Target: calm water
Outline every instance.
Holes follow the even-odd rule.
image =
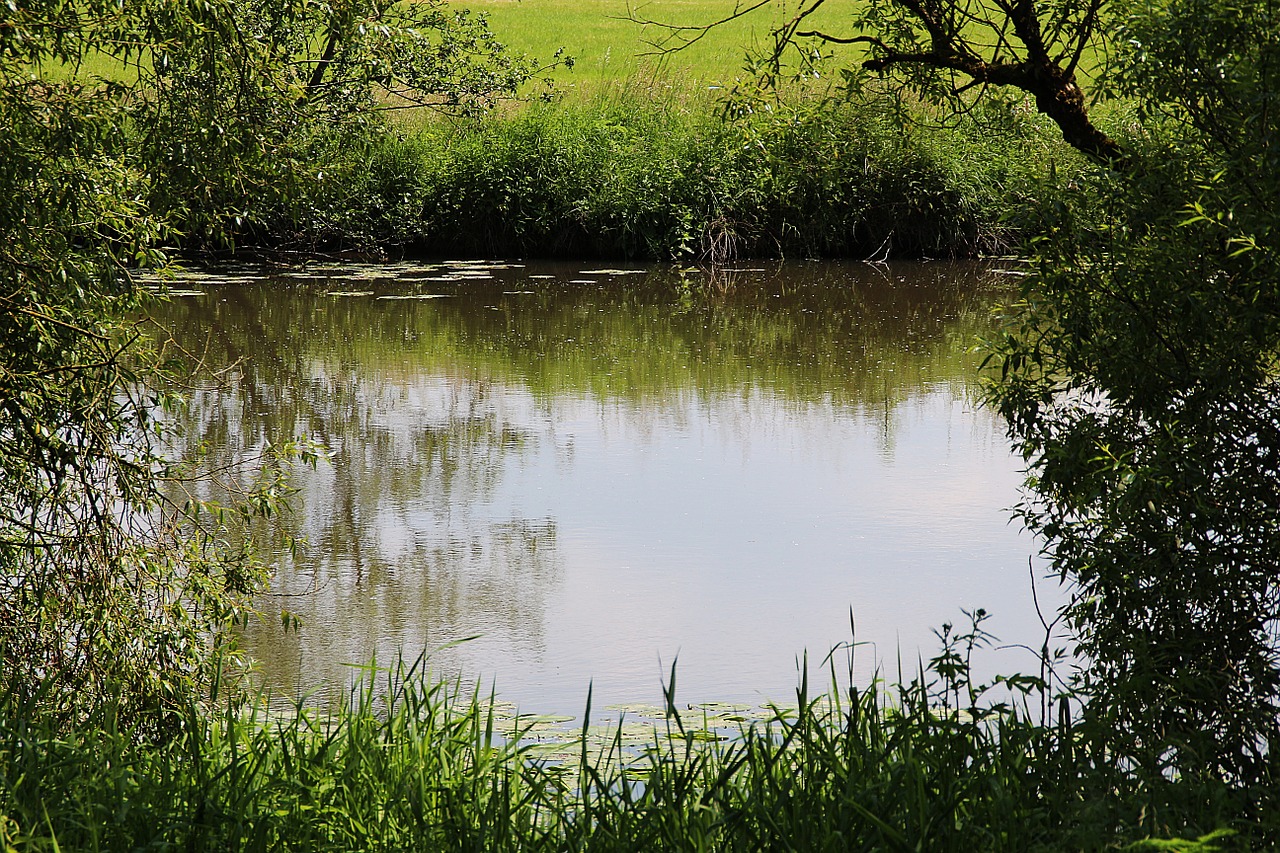
[[[278,280],[186,282],[201,295],[175,299],[159,316],[187,348],[232,371],[193,399],[184,441],[209,443],[218,462],[247,458],[267,441],[308,434],[332,449],[333,462],[300,472],[289,525],[306,540],[296,558],[282,553],[266,612],[287,608],[303,617],[302,630],[287,634],[270,618],[245,635],[265,682],[280,696],[323,691],[349,682],[351,665],[471,639],[433,654],[436,672],[496,683],[501,696],[538,711],[576,713],[593,681],[596,703],[659,701],[661,680],[677,657],[681,701],[789,699],[804,650],[815,660],[850,638],[849,611],[855,613],[863,676],[878,658],[896,672],[898,653],[913,671],[917,653],[933,651],[932,628],[979,605],[995,612],[990,627],[1006,642],[1038,645],[1043,633],[1031,602],[1031,539],[1007,522],[1021,476],[993,416],[976,408],[974,338],[988,328],[1001,277],[973,266],[790,264],[708,278],[665,269],[630,274],[587,272],[593,267],[532,264],[505,268],[466,265],[320,269]],[[1034,667],[1027,652],[1008,648],[984,659],[987,670]],[[1058,600],[1053,583],[1040,581],[1041,602]]]

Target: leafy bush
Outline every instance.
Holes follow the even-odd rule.
[[[1098,171],[1047,218],[1044,238],[1036,245],[1036,268],[996,350],[1001,372],[990,393],[1031,465],[1032,489],[1022,514],[1031,528],[1045,535],[1055,566],[1074,588],[1068,615],[1087,663],[1080,681],[1088,730],[1099,754],[1121,773],[1137,770],[1151,787],[1186,778],[1218,779],[1252,792],[1259,810],[1275,807],[1275,751],[1280,745],[1280,575],[1280,439],[1276,358],[1280,343],[1280,257],[1277,253],[1280,141],[1277,106],[1280,21],[1273,3],[1177,1],[1138,9],[1125,21],[1119,86],[1140,102],[1147,135],[1128,141],[1130,161],[1123,171]]]
[[[1025,111],[966,121],[939,134],[903,124],[893,102],[884,97],[845,102],[804,92],[784,98],[760,94],[730,103],[736,117],[722,118],[723,103],[698,101],[657,88],[624,90],[608,100],[532,106],[512,115],[465,121],[428,122],[350,149],[332,161],[333,174],[306,221],[283,221],[271,238],[294,234],[303,245],[444,255],[611,256],[717,261],[737,256],[962,256],[1006,250],[1023,233],[1045,191],[1037,179],[1049,172],[1054,157],[1076,159]]]

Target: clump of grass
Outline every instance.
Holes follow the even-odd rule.
[[[218,710],[191,705],[184,727],[163,743],[137,739],[129,721],[108,716],[100,726],[66,732],[50,731],[8,703],[0,708],[0,813],[8,816],[6,843],[18,849],[119,850],[151,849],[256,850],[485,849],[491,841],[510,848],[535,830],[537,789],[529,790],[518,744],[498,736],[492,712],[477,695],[461,692],[456,683],[430,682],[416,666],[398,666],[379,685],[375,668],[344,703],[322,711],[299,705],[281,713],[262,703],[227,702]]]
[[[803,681],[793,708],[775,707],[760,721],[743,720],[731,737],[676,709],[673,672],[665,714],[643,748],[622,736],[622,726],[594,746],[587,728],[555,754],[534,749],[527,724],[501,714],[491,697],[428,679],[420,663],[369,672],[347,701],[323,712],[299,705],[282,712],[237,701],[191,706],[184,725],[163,741],[139,736],[137,722],[113,715],[61,732],[0,696],[0,849],[11,850],[693,850],[976,850],[1097,849],[1135,840],[1166,839],[1145,849],[1236,849],[1273,841],[1276,827],[1247,792],[1171,779],[1160,792],[1095,770],[1068,721],[1042,721],[1024,699],[1038,679],[1015,679],[979,686],[968,682],[968,657],[982,634],[946,635],[943,652],[904,685],[835,686],[812,696]],[[1167,846],[1175,834],[1199,838],[1200,845]],[[997,698],[998,685],[1017,688]]]

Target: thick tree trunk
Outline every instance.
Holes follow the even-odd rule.
[[[1088,116],[1083,92],[1072,78],[1063,79],[1059,77],[1027,89],[1035,97],[1037,109],[1058,125],[1065,141],[1097,162],[1117,168],[1122,168],[1126,160],[1125,152],[1113,139],[1093,125]]]
[[[1081,14],[1072,40],[1051,50],[1043,33],[1040,8],[1034,0],[1015,0],[1007,5],[997,4],[1000,12],[991,18],[978,17],[969,22],[999,34],[1002,41],[1009,27],[1024,50],[1022,58],[987,62],[983,57],[986,47],[973,39],[970,33],[944,12],[955,7],[923,0],[894,0],[922,31],[917,50],[901,49],[877,36],[857,36],[849,39],[829,38],[818,32],[806,34],[838,42],[869,44],[876,55],[863,63],[866,69],[880,73],[896,65],[918,65],[961,73],[976,83],[1018,88],[1034,97],[1038,110],[1059,125],[1064,140],[1096,162],[1121,169],[1127,161],[1123,148],[1089,121],[1085,96],[1075,78],[1075,68],[1098,24],[1098,16],[1104,0],[1091,0]]]

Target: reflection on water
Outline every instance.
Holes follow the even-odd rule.
[[[347,683],[351,665],[473,638],[435,653],[437,672],[496,680],[502,696],[543,711],[578,711],[592,680],[598,702],[655,701],[661,677],[678,654],[681,699],[785,700],[796,682],[796,656],[807,649],[816,660],[848,636],[852,607],[868,664],[876,652],[894,668],[899,648],[913,670],[917,649],[931,650],[931,628],[976,605],[996,612],[995,630],[1008,640],[1039,644],[1027,565],[1034,544],[1006,522],[1020,477],[994,420],[973,404],[974,340],[987,326],[998,277],[974,267],[795,264],[716,279],[666,270],[624,275],[549,264],[499,267],[456,265],[322,270],[268,281],[197,285],[204,295],[175,300],[157,313],[179,342],[215,366],[236,365],[218,387],[196,393],[186,419],[183,453],[207,442],[220,463],[292,435],[311,435],[333,450],[333,462],[299,474],[289,525],[306,540],[297,557],[284,552],[264,611],[286,608],[302,616],[302,630],[287,634],[270,618],[248,629],[245,640],[269,686],[288,695]],[[1024,656],[999,665],[1030,666]]]

